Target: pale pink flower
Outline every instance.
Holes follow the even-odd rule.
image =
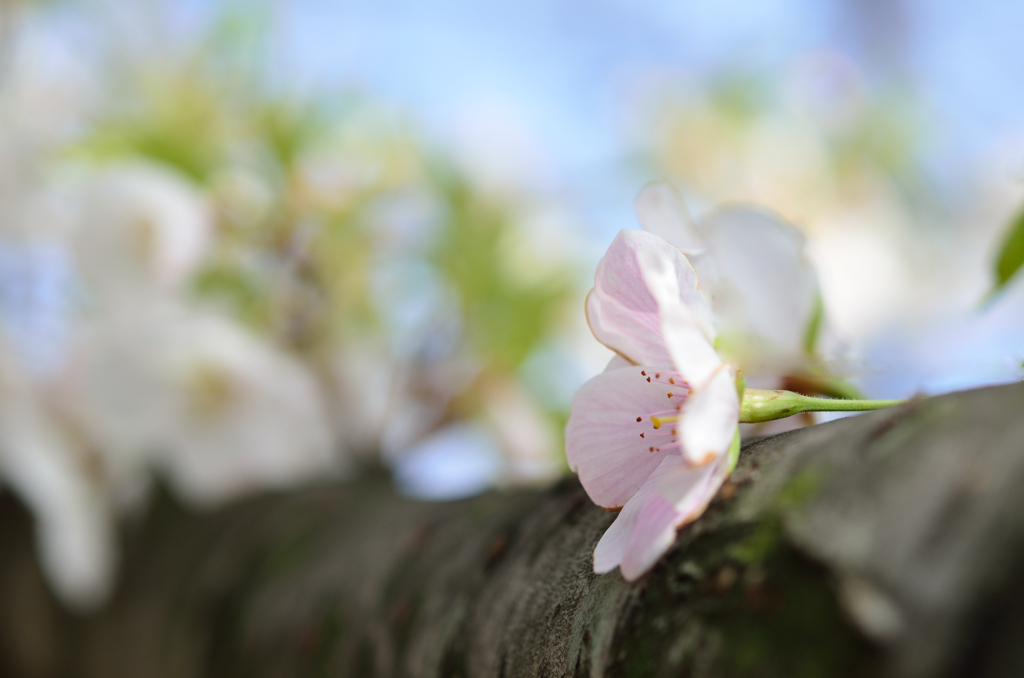
[[[698,286],[697,273],[683,254],[663,238],[643,231],[621,230],[600,264],[586,305],[588,320],[597,339],[619,354],[603,373],[586,383],[575,396],[566,430],[567,459],[593,501],[608,509],[623,509],[595,548],[594,572],[605,573],[618,566],[626,580],[635,580],[650,568],[673,544],[677,528],[699,517],[717,491],[735,463],[729,451],[736,439],[740,405],[733,368],[723,362],[715,351],[710,309]]]

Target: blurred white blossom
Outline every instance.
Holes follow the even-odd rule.
[[[312,374],[300,363],[220,314],[176,304],[157,304],[115,317],[106,317],[83,333],[73,352],[65,394],[78,424],[107,456],[114,474],[130,475],[151,466],[164,472],[180,495],[199,504],[212,504],[258,488],[284,488],[338,471],[338,459],[320,388]]]
[[[202,307],[191,296],[191,280],[208,251],[214,219],[201,191],[174,173],[156,166],[134,163],[106,168],[60,184],[41,174],[15,203],[22,209],[3,223],[10,239],[0,246],[0,328],[4,337],[0,360],[0,476],[32,509],[39,528],[39,547],[45,571],[59,594],[72,605],[90,608],[105,599],[114,575],[116,510],[125,496],[136,495],[155,472],[166,477],[181,498],[199,505],[214,504],[258,489],[287,487],[336,474],[341,467],[320,384],[308,367],[220,312]],[[59,202],[69,210],[38,209]]]
[[[90,177],[81,188],[80,224],[75,232],[73,242],[79,273],[91,301],[100,306],[123,304],[145,304],[153,295],[180,293],[202,260],[210,243],[214,218],[201,192],[178,175],[160,167],[138,163],[109,169]]]
[[[805,369],[814,358],[815,346],[807,346],[809,331],[818,331],[811,325],[822,320],[815,314],[820,297],[816,272],[804,252],[804,239],[799,231],[768,211],[751,205],[725,205],[696,222],[691,218],[678,192],[668,184],[656,181],[644,188],[636,202],[637,215],[644,228],[676,245],[691,261],[700,277],[701,288],[710,301],[723,350],[736,354],[748,376],[782,376]]]
[[[38,385],[19,369],[14,352],[4,343],[0,348],[0,478],[13,489],[33,512],[36,519],[37,541],[43,569],[59,595],[76,607],[91,608],[103,600],[111,588],[116,560],[114,528],[107,495],[95,480],[96,465],[81,444],[64,430],[46,407]]]

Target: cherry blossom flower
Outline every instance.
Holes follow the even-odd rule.
[[[94,608],[109,595],[117,564],[116,522],[119,510],[139,505],[154,473],[161,474],[186,502],[208,506],[263,488],[286,488],[343,471],[320,384],[307,365],[224,315],[188,297],[189,285],[210,244],[213,215],[201,190],[183,178],[154,166],[134,163],[108,169],[58,192],[45,183],[24,213],[0,218],[0,232],[7,236],[0,268],[18,265],[0,284],[0,482],[20,497],[34,514],[42,571],[61,600],[78,609]],[[56,347],[37,361],[34,349],[49,340]],[[63,268],[80,287],[58,285]],[[45,239],[26,229],[34,218],[45,231]],[[25,253],[55,253],[29,261]]]
[[[636,200],[636,212],[643,228],[666,239],[681,250],[699,274],[702,288],[711,304],[720,347],[736,364],[740,364],[746,377],[776,378],[807,371],[816,361],[815,353],[822,333],[821,300],[816,272],[804,253],[805,242],[801,233],[777,215],[759,206],[738,204],[721,207],[697,222],[691,218],[681,197],[672,186],[664,182],[653,182],[645,187]]]
[[[698,284],[697,272],[679,249],[658,235],[643,231],[621,230],[598,266],[594,286],[586,301],[587,317],[596,339],[619,354],[603,372],[584,384],[575,396],[566,428],[566,451],[569,464],[593,501],[604,508],[621,511],[594,549],[594,571],[603,574],[618,567],[626,580],[635,580],[650,569],[674,542],[677,528],[700,517],[737,462],[739,450],[738,424],[770,421],[809,411],[861,411],[891,406],[897,402],[813,398],[786,391],[743,389],[735,367],[719,355],[708,301]]]
[[[605,573],[618,566],[626,580],[634,580],[648,570],[673,543],[677,528],[699,516],[718,490],[735,461],[729,450],[738,446],[737,431],[740,407],[735,370],[717,355],[708,304],[699,288],[696,272],[680,251],[659,236],[641,231],[621,230],[600,264],[586,306],[589,323],[597,339],[620,354],[604,372],[582,386],[574,400],[566,430],[567,458],[592,500],[608,509],[623,509],[595,549],[594,571]]]
[[[320,386],[310,370],[300,361],[218,312],[187,297],[187,286],[208,251],[212,228],[212,213],[203,192],[182,177],[153,165],[133,163],[109,169],[89,180],[82,204],[82,224],[72,239],[76,260],[90,303],[76,329],[61,387],[65,412],[100,453],[108,480],[116,487],[156,469],[166,475],[179,494],[197,504],[217,503],[254,489],[288,487],[338,469],[334,439]]]
[[[108,169],[85,182],[81,189],[81,224],[71,238],[78,270],[93,304],[104,309],[124,305],[146,305],[152,297],[180,293],[209,249],[213,228],[212,211],[198,188],[174,173],[155,165],[132,163]]]
[[[123,483],[152,469],[160,470],[184,499],[200,505],[216,504],[260,488],[286,488],[340,471],[332,433],[319,385],[305,365],[218,313],[175,303],[156,303],[123,316],[106,315],[78,336],[63,386],[69,415],[102,453],[107,472],[115,483]]]

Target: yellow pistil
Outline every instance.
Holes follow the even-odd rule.
[[[662,423],[669,422],[674,422],[678,420],[680,415],[677,414],[663,417],[651,416],[650,418],[652,422],[654,429],[659,429]]]

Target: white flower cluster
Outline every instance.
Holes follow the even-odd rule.
[[[152,166],[134,164],[111,168],[55,186],[22,193],[0,223],[0,248],[14,255],[0,258],[0,268],[16,265],[3,286],[0,331],[0,481],[19,495],[35,514],[42,565],[54,588],[67,602],[84,608],[95,604],[108,594],[116,564],[116,513],[142,496],[157,471],[184,500],[207,506],[259,488],[281,488],[341,470],[321,386],[305,364],[189,294],[189,282],[210,246],[213,217],[202,193],[178,176]],[[52,350],[39,352],[38,343],[51,344]],[[63,256],[33,256],[40,252],[58,252]]]

